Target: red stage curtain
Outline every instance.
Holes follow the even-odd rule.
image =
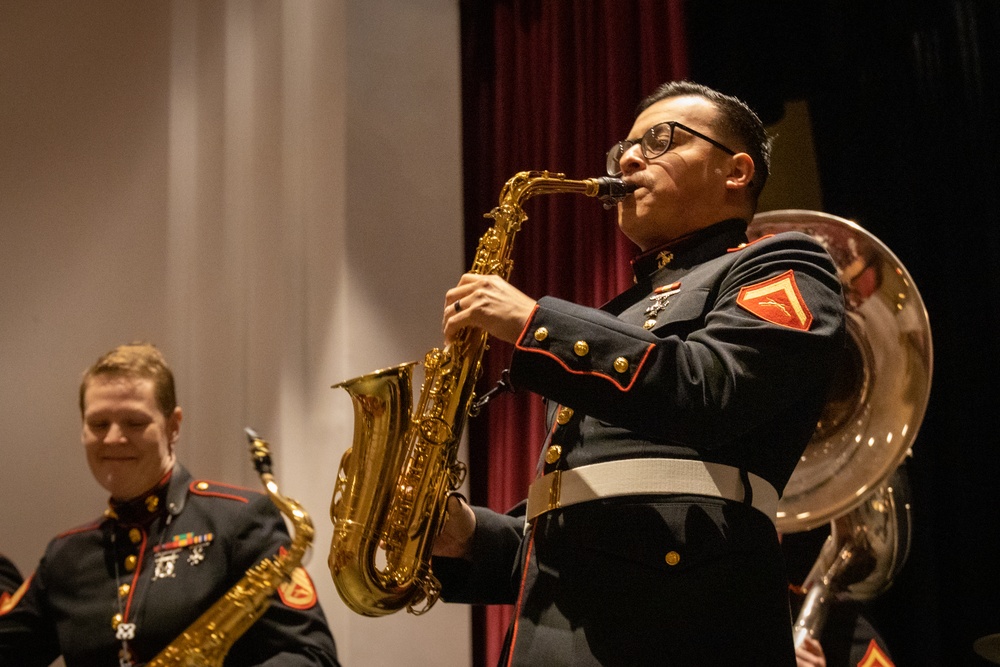
[[[467,262],[490,221],[481,216],[496,206],[503,183],[520,170],[548,170],[579,179],[604,175],[605,151],[630,131],[637,103],[664,81],[686,78],[688,68],[681,0],[495,0],[462,1],[463,145]],[[632,283],[629,263],[635,248],[617,229],[613,211],[604,211],[597,201],[574,193],[534,197],[524,206],[528,217],[514,244],[512,283],[534,298],[549,295],[597,306]],[[504,512],[526,496],[544,436],[544,407],[540,397],[522,392],[498,396],[469,427],[472,501]],[[496,665],[511,613],[510,607],[493,607],[474,611],[475,665]],[[493,340],[485,361],[480,393],[493,385],[509,362],[510,346]]]

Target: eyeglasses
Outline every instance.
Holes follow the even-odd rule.
[[[625,152],[634,145],[639,144],[643,157],[648,160],[660,156],[669,150],[673,141],[675,129],[679,128],[694,136],[706,141],[730,155],[735,155],[735,152],[719,142],[693,129],[675,121],[667,121],[653,126],[638,140],[627,139],[618,142],[608,151],[606,161],[606,168],[608,175],[617,177],[622,174],[620,161]]]

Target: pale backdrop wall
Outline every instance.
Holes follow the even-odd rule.
[[[90,476],[80,444],[76,395],[80,374],[97,356],[118,343],[141,339],[158,343],[173,365],[185,418],[178,454],[196,475],[252,486],[258,484],[246,453],[243,426],[252,425],[272,442],[281,488],[310,510],[318,530],[309,566],[346,665],[470,665],[469,609],[439,603],[428,615],[365,619],[340,603],[326,566],[330,537],[329,504],[338,464],[352,434],[350,399],[330,384],[381,367],[416,358],[440,341],[440,311],[444,293],[462,271],[458,7],[455,0],[206,0],[69,2],[58,0],[2,0],[0,9],[0,528],[0,546],[28,575],[52,535],[97,516],[107,497]]]

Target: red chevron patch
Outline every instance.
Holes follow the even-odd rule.
[[[871,639],[866,654],[858,664],[857,662],[857,667],[895,667],[894,663],[888,657],[877,644],[875,639]]]
[[[297,609],[310,609],[317,603],[317,594],[311,579],[306,571],[301,567],[297,567],[292,573],[290,579],[278,586],[278,594],[283,603],[289,607]]]
[[[794,272],[790,270],[760,283],[741,288],[736,302],[744,309],[762,319],[777,325],[803,331],[809,331],[813,318],[796,284]]]

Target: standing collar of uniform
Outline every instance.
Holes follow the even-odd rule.
[[[182,511],[188,495],[189,486],[192,480],[192,476],[183,465],[178,462],[175,465],[167,493],[166,499],[168,511],[174,516],[178,515]]]
[[[174,467],[151,489],[136,498],[122,502],[109,499],[109,509],[104,513],[108,518],[118,520],[122,525],[149,525],[155,518],[168,513],[176,515],[183,506],[191,476],[180,463],[175,463]]]
[[[732,218],[714,224],[673,240],[663,245],[644,252],[632,260],[632,266],[636,281],[642,281],[657,271],[664,268],[677,268],[697,264],[722,254],[729,248],[746,242],[747,221],[737,218]]]

